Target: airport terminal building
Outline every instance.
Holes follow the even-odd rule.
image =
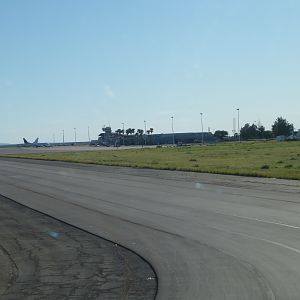
[[[196,132],[190,132],[186,133],[174,133],[174,144],[178,144],[202,143],[202,133]],[[156,142],[156,144],[173,144],[173,134],[171,133],[168,133],[164,134],[155,134],[153,135]],[[206,143],[213,143],[217,142],[217,140],[211,132],[203,132],[203,141]]]
[[[173,144],[173,136],[174,138],[174,144],[179,145],[183,144],[200,143],[202,142],[202,132],[172,133],[150,134],[143,134],[141,135],[137,134],[129,135],[125,135],[113,132],[110,127],[103,128],[103,132],[99,134],[97,144],[104,146],[109,146],[132,145],[141,145],[145,144],[150,145],[156,145]],[[210,132],[203,132],[203,139],[204,143],[214,143],[219,140]]]

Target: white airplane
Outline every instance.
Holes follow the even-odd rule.
[[[48,143],[39,143],[38,140],[40,138],[36,138],[34,142],[32,143],[28,142],[25,138],[23,138],[23,142],[25,143],[21,144],[17,144],[18,147],[50,147],[52,146]]]

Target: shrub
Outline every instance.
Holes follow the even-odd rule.
[[[261,169],[269,169],[270,168],[269,165],[265,165],[261,166]]]

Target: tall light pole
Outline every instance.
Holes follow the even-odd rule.
[[[76,128],[74,128],[74,138],[75,144],[77,139],[76,134]]]
[[[236,131],[236,119],[234,116],[233,121],[233,128],[232,133],[233,131],[233,137],[235,137]]]
[[[122,123],[123,129],[123,147],[125,144],[125,139],[124,141],[125,135],[125,131],[124,122]]]
[[[145,135],[145,142],[144,140],[146,146],[147,143],[147,139],[146,132],[146,122],[144,119],[144,123]]]
[[[62,141],[64,144],[64,130],[62,130]]]
[[[240,114],[240,110],[241,109],[237,108],[238,122],[238,130],[239,142],[241,142],[240,127],[240,116],[239,112]]]
[[[204,145],[204,140],[203,127],[203,114],[201,111],[200,116],[201,114],[201,120],[202,134],[202,145]]]
[[[172,129],[173,143],[173,147],[175,144],[174,132],[174,128],[173,124],[174,126],[173,121],[174,117],[172,116],[171,115],[172,123]]]
[[[90,127],[88,126],[87,130],[88,128],[88,141],[90,142],[91,141],[90,138]]]

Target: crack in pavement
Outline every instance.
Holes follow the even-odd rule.
[[[151,266],[140,257],[127,249],[67,224],[51,218],[8,199],[0,196],[0,298],[4,300],[29,299],[147,299],[155,299],[157,284],[156,280],[148,280],[149,277],[157,278]]]

